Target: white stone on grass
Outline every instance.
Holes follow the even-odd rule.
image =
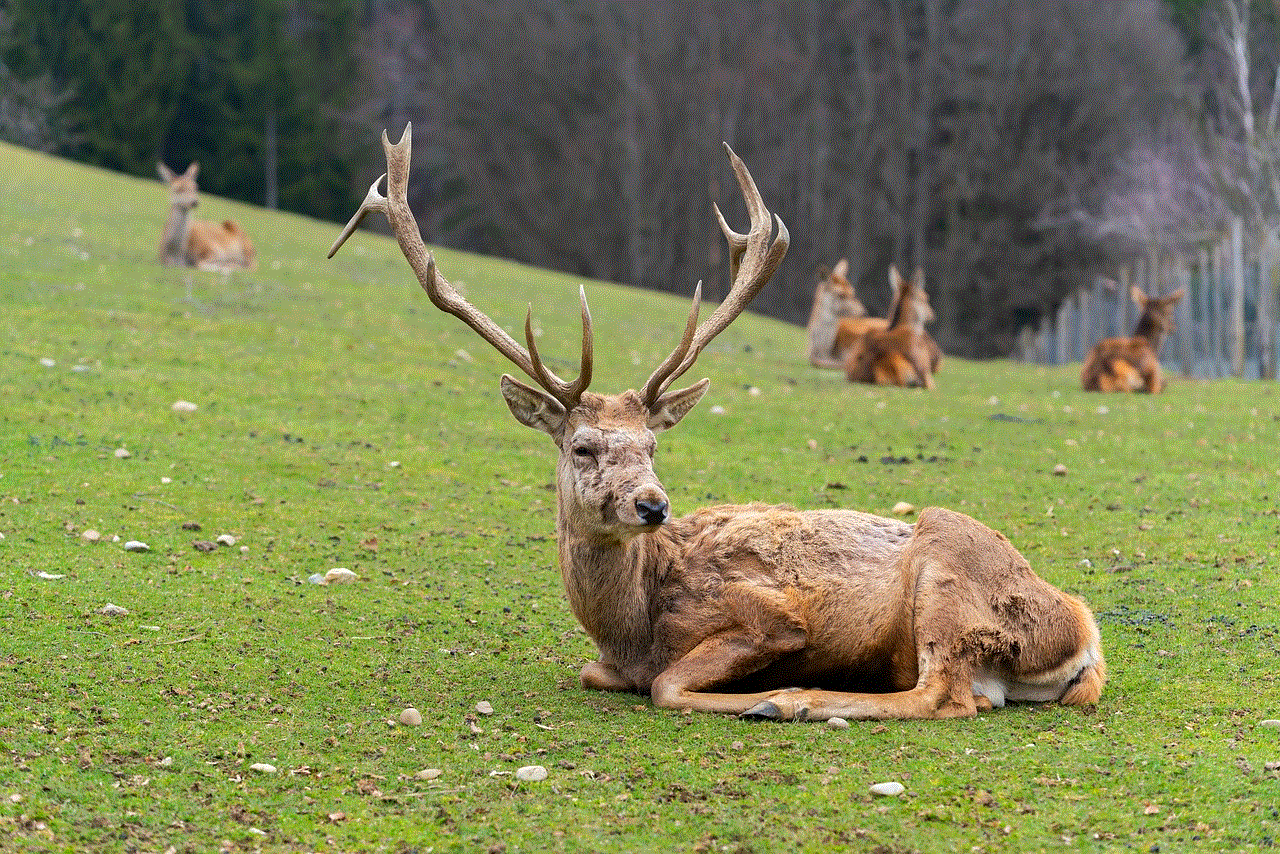
[[[324,574],[323,579],[320,583],[325,584],[338,584],[354,582],[358,578],[357,574],[346,568],[338,567],[330,570]]]
[[[1271,728],[1280,728],[1280,719],[1265,719],[1260,722],[1259,726]]]
[[[414,775],[415,779],[424,780],[434,780],[438,778],[442,775],[442,769],[429,768],[427,769],[422,769]]]
[[[533,765],[520,767],[515,773],[516,779],[525,782],[538,782],[546,779],[548,775],[547,769],[540,765]]]
[[[408,707],[403,710],[399,716],[399,722],[404,725],[409,726],[420,726],[423,722],[423,718],[420,712],[416,708]]]
[[[146,552],[150,551],[150,547],[145,542],[134,540],[127,540],[124,545],[124,549],[129,552]]]
[[[829,728],[836,729],[847,729],[850,725],[846,719],[839,717],[833,717],[828,719],[826,723]]]
[[[128,610],[120,606],[108,602],[103,608],[99,609],[99,613],[109,616],[126,616],[129,614]]]
[[[492,705],[487,701],[479,701],[475,706],[475,711],[479,714],[486,716],[491,716],[494,712]]]
[[[891,781],[873,784],[870,788],[871,793],[878,796],[889,797],[900,795],[905,791],[905,787],[900,783]]]
[[[132,455],[127,449],[123,448],[119,448],[114,451],[114,456],[119,459],[126,459],[131,457]]]
[[[220,545],[227,546],[233,546],[237,541],[235,537],[229,534],[221,534],[216,538],[216,542]]]
[[[250,766],[250,770],[261,773],[268,774],[273,774],[277,773],[277,769],[275,766],[268,763],[255,763]]]
[[[185,413],[191,413],[198,410],[198,404],[184,400],[178,400],[173,403],[171,408],[174,412]]]

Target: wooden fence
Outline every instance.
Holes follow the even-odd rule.
[[[1130,300],[1130,285],[1136,285],[1150,295],[1164,295],[1184,286],[1188,294],[1175,307],[1174,325],[1159,355],[1166,372],[1201,378],[1233,377],[1275,379],[1280,331],[1276,320],[1277,286],[1280,281],[1280,248],[1273,242],[1252,258],[1243,254],[1237,229],[1233,238],[1217,246],[1203,248],[1196,257],[1153,255],[1119,271],[1114,278],[1099,278],[1092,287],[1071,295],[1050,322],[1037,330],[1025,330],[1019,341],[1020,357],[1026,361],[1049,364],[1081,363],[1090,347],[1102,338],[1131,335],[1140,309]]]

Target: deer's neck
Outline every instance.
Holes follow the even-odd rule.
[[[815,298],[808,324],[808,332],[811,356],[830,356],[834,348],[836,338],[838,321],[831,296],[825,292],[820,292]]]
[[[652,644],[652,614],[665,550],[673,548],[666,530],[640,535],[625,541],[599,537],[562,508],[557,520],[557,537],[560,568],[568,600],[578,620],[596,643],[605,659],[620,664],[638,662],[647,656]]]
[[[173,203],[169,210],[162,237],[161,252],[162,260],[169,263],[182,264],[186,262],[186,245],[191,219],[190,209]]]
[[[1145,312],[1140,316],[1132,337],[1144,337],[1150,344],[1154,351],[1159,351],[1167,333],[1164,325],[1160,323],[1149,312]]]

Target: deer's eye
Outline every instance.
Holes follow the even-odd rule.
[[[572,449],[575,456],[586,458],[594,458],[595,454],[591,448],[587,446],[576,446]]]

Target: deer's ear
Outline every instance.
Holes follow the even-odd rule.
[[[1145,307],[1148,301],[1147,295],[1136,285],[1131,285],[1131,298],[1134,303],[1141,307]]]
[[[157,171],[161,179],[167,183],[171,183],[177,176],[172,170],[163,163],[157,163]]]
[[[1179,301],[1185,297],[1186,293],[1185,287],[1183,287],[1168,295],[1165,298],[1171,306]]]
[[[896,265],[891,264],[889,270],[889,280],[894,300],[896,301],[904,286],[902,277]]]
[[[199,162],[193,161],[188,167],[184,175],[193,179],[193,180],[197,178],[199,170]]]
[[[514,417],[523,425],[543,431],[554,438],[563,425],[566,412],[562,405],[548,394],[518,381],[505,373],[501,379],[501,391],[508,406]]]
[[[659,432],[675,426],[700,400],[709,386],[709,379],[704,378],[692,386],[676,391],[669,391],[660,396],[650,409],[647,425],[653,432]]]

